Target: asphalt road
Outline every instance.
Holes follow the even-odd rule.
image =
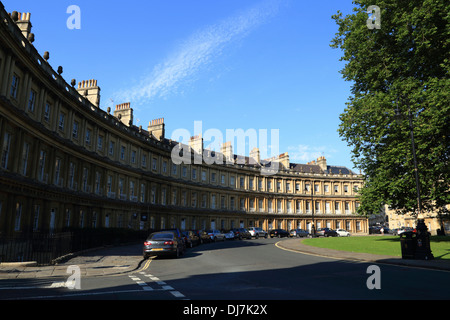
[[[230,241],[207,244],[189,249],[180,259],[166,258],[156,258],[148,260],[139,270],[131,274],[86,278],[81,279],[81,290],[69,289],[63,285],[66,279],[58,279],[54,278],[29,280],[2,280],[0,284],[0,300],[150,300],[179,301],[185,303],[202,300],[221,301],[260,301],[275,300],[282,301],[317,300],[450,300],[450,272],[385,265],[378,265],[378,273],[369,272],[371,265],[367,263],[347,262],[283,250],[275,245],[280,239],[254,239],[241,241]],[[377,287],[370,289],[367,284],[377,283]],[[140,255],[141,247],[136,245],[136,254]]]

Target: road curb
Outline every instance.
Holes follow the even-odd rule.
[[[14,262],[4,263],[0,263],[0,267],[11,268],[16,268],[20,267],[22,268],[33,267],[37,266],[37,262],[35,261],[29,261],[27,262]]]

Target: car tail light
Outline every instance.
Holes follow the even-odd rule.
[[[164,245],[172,245],[175,243],[172,241],[166,241],[165,240]]]
[[[144,244],[146,246],[148,246],[152,243],[149,241],[145,241]]]

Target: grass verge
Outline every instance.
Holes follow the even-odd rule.
[[[395,256],[401,257],[401,251],[400,236],[355,236],[353,237],[340,237],[318,238],[312,238],[303,240],[304,244],[322,248],[326,248],[343,251],[365,253]],[[435,259],[441,259],[450,260],[450,236],[431,236],[431,249]]]

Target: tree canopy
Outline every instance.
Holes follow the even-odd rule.
[[[365,184],[360,193],[359,214],[379,213],[382,206],[386,204],[399,213],[416,213],[418,209],[413,155],[410,131],[410,118],[413,128],[422,206],[423,211],[448,214],[446,207],[450,202],[449,184],[450,164],[450,74],[450,0],[359,0],[352,2],[355,6],[352,13],[345,16],[339,11],[332,17],[338,25],[338,31],[331,42],[331,47],[343,50],[341,61],[347,62],[341,72],[344,79],[352,82],[351,93],[344,111],[340,116],[339,134],[352,148],[352,161],[364,174]],[[369,28],[367,21],[370,16],[367,11],[372,4],[380,8],[380,28]]]

